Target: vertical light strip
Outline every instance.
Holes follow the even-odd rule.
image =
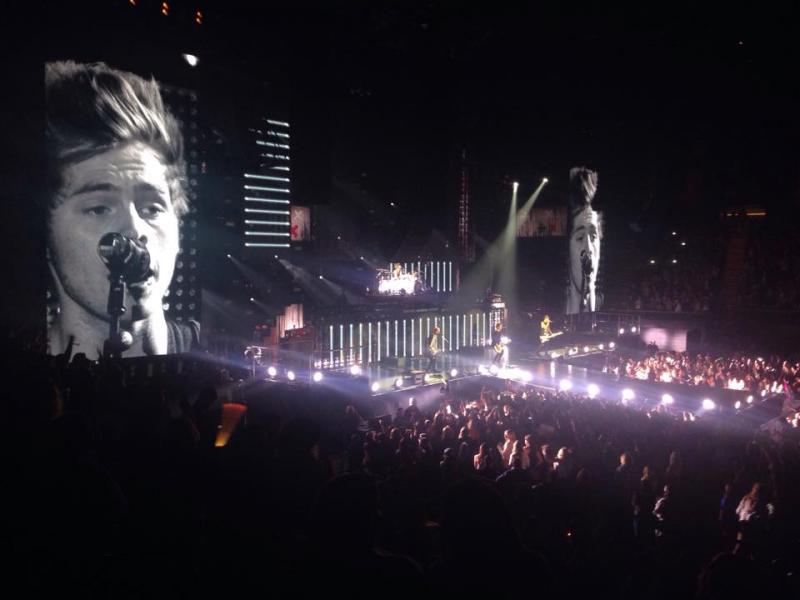
[[[331,367],[333,366],[333,362],[334,358],[333,354],[334,346],[334,328],[332,324],[330,327],[329,348],[330,352],[329,353],[329,362]]]
[[[406,325],[407,321],[405,318],[403,321],[403,342],[402,357],[406,357],[407,354],[406,349],[407,334]]]
[[[411,357],[415,356],[415,319],[411,318]]]
[[[452,315],[449,315],[449,324],[448,328],[450,335],[449,339],[448,337],[449,343],[449,350],[451,351],[453,350],[452,343],[452,323],[453,325]]]
[[[372,362],[372,324],[370,321],[368,324],[368,333],[367,337],[368,341],[368,345],[367,362],[368,364]]]
[[[363,323],[359,323],[359,340],[358,344],[359,352],[358,351],[359,359],[359,363],[363,365]]]
[[[430,337],[431,329],[430,317],[427,317],[426,320],[426,339]]]
[[[376,362],[380,362],[382,350],[381,341],[381,326],[380,322],[376,322],[377,336],[377,355]]]
[[[339,328],[339,365],[341,366],[344,362],[344,349],[345,345],[344,340],[344,325],[340,323]]]
[[[423,332],[422,319],[420,316],[419,321],[419,354],[422,355],[424,354],[423,337]]]
[[[448,286],[448,290],[449,292],[453,292],[452,274],[452,261],[448,261],[448,281],[449,279]]]
[[[460,315],[456,315],[456,350],[460,350],[460,336],[459,338],[460,330]]]
[[[353,346],[354,338],[354,324],[350,322],[349,327],[349,362],[353,364],[354,358],[354,350]]]
[[[395,344],[394,353],[394,357],[398,357],[398,347],[399,333],[398,320],[395,320],[394,325],[394,336]]]
[[[472,347],[473,345],[473,331],[474,327],[473,322],[473,313],[469,313],[469,346]]]
[[[389,328],[390,324],[388,320],[385,322],[386,328],[385,332],[386,346],[386,352],[385,356],[387,359],[390,355],[390,330]]]

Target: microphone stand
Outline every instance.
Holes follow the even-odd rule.
[[[112,270],[109,277],[110,284],[107,307],[107,312],[110,318],[109,325],[109,338],[104,342],[103,355],[113,359],[120,358],[122,352],[126,347],[121,338],[120,331],[120,318],[125,312],[124,302],[125,284],[124,274],[120,271]]]

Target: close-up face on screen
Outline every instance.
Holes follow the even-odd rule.
[[[164,312],[180,249],[180,218],[187,210],[182,134],[179,123],[165,105],[157,82],[98,63],[84,64],[66,61],[45,64],[47,125],[46,142],[49,188],[47,202],[47,261],[50,276],[48,322],[48,341],[50,353],[61,353],[72,338],[75,349],[93,359],[99,355],[109,334],[112,280],[119,277],[124,283],[120,329],[128,333],[124,357],[178,352],[175,328],[186,327],[172,322]],[[101,256],[101,239],[114,233],[116,242]],[[130,265],[143,262],[145,266],[133,273]]]

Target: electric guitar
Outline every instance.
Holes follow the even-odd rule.
[[[560,332],[555,332],[548,335],[547,334],[539,336],[540,342],[543,343],[558,336],[563,334],[565,332],[561,331],[558,331]]]
[[[505,348],[511,341],[511,339],[506,337],[507,336],[502,336],[499,343],[493,345],[494,351],[498,354],[502,354]]]

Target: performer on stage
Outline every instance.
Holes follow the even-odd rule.
[[[549,315],[545,314],[543,319],[540,324],[540,330],[541,328],[540,337],[548,336],[552,335],[551,325],[551,321]]]
[[[494,352],[492,363],[501,368],[504,367],[507,362],[507,339],[503,332],[503,324],[498,321],[495,325],[494,331],[492,333],[492,344]]]
[[[401,277],[402,273],[402,267],[400,263],[398,262],[399,263],[395,263],[392,274],[393,279],[398,279]]]
[[[441,332],[439,327],[435,326],[432,331],[427,340],[427,347],[428,365],[427,372],[438,372],[437,359],[438,354],[441,352],[439,345],[439,336]]]

